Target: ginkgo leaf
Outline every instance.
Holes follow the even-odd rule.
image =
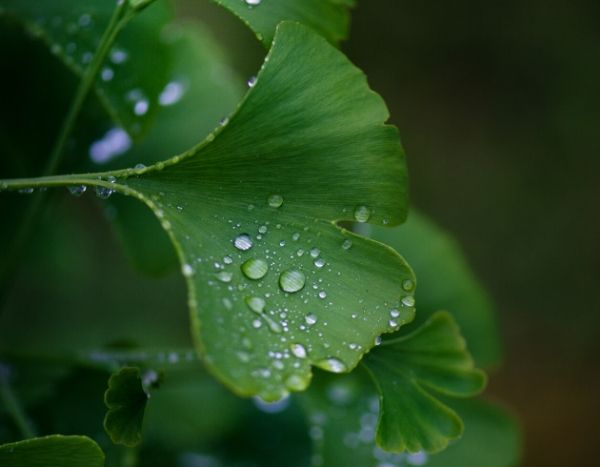
[[[104,421],[104,428],[114,443],[129,446],[135,446],[141,442],[142,437],[141,430],[148,396],[143,387],[139,369],[134,367],[125,367],[111,375],[108,381],[108,388],[105,393],[105,403],[108,408]]]
[[[0,465],[10,467],[102,467],[104,463],[104,454],[97,444],[89,438],[84,436],[73,436],[51,435],[43,437],[29,439],[17,442],[0,445]]]
[[[501,358],[500,337],[492,303],[481,285],[472,272],[457,242],[425,216],[412,208],[407,222],[402,227],[389,229],[367,226],[363,232],[372,238],[393,247],[396,251],[404,253],[419,279],[419,289],[416,294],[419,310],[412,327],[419,326],[438,310],[443,309],[450,311],[460,327],[462,334],[467,342],[469,350],[477,365],[485,368],[498,365]]]
[[[136,197],[153,210],[174,243],[187,280],[193,337],[207,367],[238,394],[273,400],[308,387],[312,364],[334,372],[351,371],[380,334],[394,331],[413,318],[415,277],[406,262],[388,247],[339,228],[335,222],[353,220],[395,225],[405,220],[407,205],[406,166],[396,128],[383,124],[389,115],[381,98],[369,89],[363,74],[322,37],[298,23],[284,22],[279,27],[271,50],[256,81],[229,122],[188,153],[148,168],[98,174],[51,177],[51,184],[93,184],[103,197],[115,190]]]
[[[466,349],[465,343],[454,320],[448,312],[438,312],[414,332],[383,343],[381,347],[369,354],[364,362],[378,389],[381,399],[381,407],[377,431],[377,443],[387,452],[437,452],[445,448],[451,440],[459,438],[463,431],[463,424],[459,416],[435,396],[439,394],[454,397],[469,397],[478,394],[485,386],[486,378],[484,373],[474,368],[473,360]]]
[[[354,0],[212,0],[216,3],[226,8],[238,17],[255,33],[257,37],[265,46],[269,47],[274,36],[277,25],[282,21],[297,21],[309,26],[333,43],[337,43],[346,37],[349,25],[349,15],[348,8],[354,5]]]
[[[519,431],[514,421],[501,406],[479,399],[461,399],[441,397],[441,401],[447,401],[461,418],[465,426],[464,435],[441,452],[433,454],[422,451],[414,453],[404,452],[400,453],[386,452],[376,445],[375,436],[380,405],[376,389],[365,372],[358,369],[350,375],[328,375],[320,374],[308,391],[299,397],[306,412],[309,424],[309,432],[314,444],[312,465],[332,467],[355,465],[363,467],[400,467],[413,466],[442,467],[511,467],[518,464],[519,450]]]
[[[126,130],[134,138],[140,136],[153,120],[159,105],[159,97],[170,78],[172,48],[162,40],[158,33],[173,16],[167,2],[160,1],[132,20],[117,38],[95,84],[96,95],[112,119]],[[34,0],[4,0],[0,8],[0,14],[22,21],[28,32],[44,41],[52,53],[77,75],[82,76],[86,68],[92,60],[97,47],[116,6],[116,2],[101,0],[60,0],[45,2]]]

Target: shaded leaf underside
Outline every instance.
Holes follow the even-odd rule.
[[[406,216],[406,168],[396,128],[383,124],[389,115],[382,99],[369,89],[363,74],[324,39],[297,23],[286,22],[279,26],[273,45],[255,84],[229,123],[186,154],[117,181],[115,189],[137,197],[150,206],[172,238],[187,277],[194,338],[208,368],[240,395],[258,395],[270,401],[281,397],[291,390],[302,390],[309,384],[312,363],[335,372],[352,370],[380,333],[393,331],[413,318],[412,300],[401,300],[413,295],[414,276],[404,260],[387,247],[338,228],[334,221],[353,220],[355,211],[369,222],[397,224]],[[242,264],[257,259],[268,267],[259,280],[243,273]],[[284,291],[285,277],[302,281],[299,291]]]

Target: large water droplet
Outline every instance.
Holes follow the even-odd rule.
[[[322,369],[335,373],[341,373],[347,370],[346,366],[343,362],[336,358],[327,358],[329,359],[322,360],[314,364]]]
[[[254,312],[259,314],[263,312],[265,308],[266,304],[265,300],[263,298],[259,297],[246,297],[245,301],[248,307]]]
[[[268,203],[270,207],[277,208],[281,207],[284,201],[282,196],[278,194],[273,194],[268,197]]]
[[[306,348],[301,344],[293,344],[289,347],[293,355],[299,358],[306,358],[307,354]]]
[[[415,300],[413,296],[412,296],[409,295],[402,298],[401,301],[403,305],[409,307],[413,307],[415,304]]]
[[[362,205],[355,207],[354,214],[355,220],[362,223],[366,222],[370,219],[371,215],[371,210],[366,206]]]
[[[241,234],[234,239],[234,245],[238,250],[245,251],[249,250],[253,246],[253,242],[251,238],[248,234]]]
[[[279,284],[282,290],[286,292],[294,293],[300,291],[304,287],[305,283],[305,275],[301,272],[297,270],[288,270],[283,272],[280,276],[279,280]]]
[[[257,280],[263,278],[267,274],[268,270],[268,266],[267,262],[261,259],[257,259],[251,258],[242,264],[241,269],[243,273],[246,277],[250,279]]]

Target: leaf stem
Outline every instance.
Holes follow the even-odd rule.
[[[82,108],[98,76],[100,69],[116,38],[120,32],[142,7],[127,1],[119,0],[110,21],[102,36],[91,63],[84,72],[67,115],[64,120],[58,136],[42,175],[47,176],[54,174],[60,166],[64,153],[65,147],[72,132]],[[0,269],[0,291],[4,288],[10,274],[15,268],[22,251],[31,234],[35,220],[38,216],[42,207],[45,197],[44,193],[36,193],[24,213],[9,251],[8,257]],[[151,2],[144,2],[143,8]]]
[[[10,384],[10,369],[6,366],[0,363],[0,399],[10,415],[11,415],[15,424],[25,439],[29,438],[33,438],[37,435],[30,422],[27,418]]]

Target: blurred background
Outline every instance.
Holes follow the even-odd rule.
[[[595,291],[600,279],[600,184],[598,180],[600,145],[597,126],[600,122],[600,2],[579,0],[527,1],[509,0],[498,4],[460,0],[449,2],[411,2],[404,0],[361,0],[353,15],[351,35],[343,48],[353,62],[365,71],[372,87],[384,97],[390,109],[391,121],[400,128],[410,167],[412,203],[457,237],[474,269],[496,302],[505,347],[503,365],[491,378],[489,392],[510,405],[521,421],[525,436],[523,466],[597,465],[597,443],[600,439],[596,423],[600,413],[600,332],[600,295]],[[40,305],[50,301],[65,325],[56,334],[67,342],[99,343],[114,331],[116,319],[120,321],[119,335],[134,335],[149,310],[164,310],[153,315],[156,322],[137,342],[168,346],[188,339],[184,286],[177,273],[158,283],[150,279],[141,279],[131,270],[110,226],[97,218],[101,210],[93,199],[76,200],[63,196],[56,209],[72,213],[49,231],[40,230],[30,257],[50,257],[23,267],[7,305],[18,299],[31,312],[22,318],[7,316],[5,324],[28,330],[41,348],[53,339],[47,329],[59,322],[56,316],[48,316]],[[206,2],[183,0],[178,3],[180,17],[197,17],[206,22],[242,78],[255,75],[265,53],[247,29],[227,13]],[[84,310],[89,329],[84,336],[74,324]],[[58,283],[67,290],[57,298],[55,288]],[[88,301],[89,296],[103,297],[101,303]],[[118,316],[118,310],[129,310],[128,318]],[[5,344],[10,344],[11,334],[4,332]],[[55,210],[45,213],[52,220]]]

